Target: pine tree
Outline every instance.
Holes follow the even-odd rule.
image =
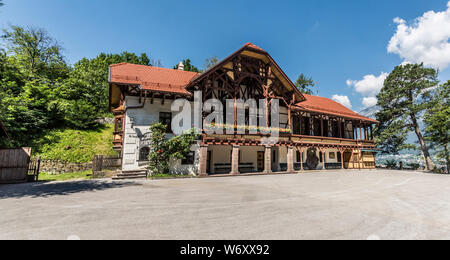
[[[428,110],[425,114],[424,120],[426,125],[425,138],[431,142],[433,148],[437,153],[437,158],[444,160],[447,166],[447,173],[450,173],[450,146],[449,148],[450,140],[450,80],[441,86],[440,87],[433,101],[433,107]]]
[[[425,68],[423,64],[406,64],[397,66],[387,78],[384,83],[384,87],[377,97],[380,110],[376,115],[377,120],[381,122],[380,126],[378,127],[376,140],[379,147],[383,149],[385,152],[396,153],[403,149],[417,148],[413,145],[405,143],[408,132],[414,131],[417,136],[426,164],[428,170],[434,170],[434,164],[431,158],[428,147],[419,126],[419,118],[423,115],[424,111],[432,106],[432,90],[438,85],[438,74],[436,70],[431,68]]]

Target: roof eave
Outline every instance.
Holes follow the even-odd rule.
[[[296,105],[292,107],[295,109],[301,111],[313,113],[319,113],[327,115],[336,116],[340,116],[340,117],[354,120],[358,120],[370,122],[376,124],[380,124],[380,122],[376,120],[359,115],[361,117],[354,117],[350,115],[344,115],[340,113],[324,112],[320,112],[302,107]]]

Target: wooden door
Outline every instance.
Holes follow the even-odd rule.
[[[352,155],[352,153],[350,152],[345,152],[344,155],[344,167],[345,169],[349,169],[350,167],[350,162]]]
[[[211,172],[211,151],[208,151],[207,154],[207,173],[210,174]]]
[[[261,151],[257,153],[257,168],[258,172],[263,172],[264,170],[264,162],[265,152]]]

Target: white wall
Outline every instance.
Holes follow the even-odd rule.
[[[171,101],[167,99],[164,105],[162,105],[162,100],[158,99],[155,99],[152,105],[149,99],[146,102],[144,108],[132,109],[127,109],[126,114],[124,144],[123,163],[122,170],[138,170],[147,168],[147,164],[139,165],[139,160],[140,136],[144,135],[150,132],[149,128],[153,124],[159,122],[159,112],[171,112]],[[191,147],[191,151],[195,151],[196,157],[193,165],[181,165],[181,160],[172,161],[171,173],[187,173],[192,174],[197,172],[199,159],[199,145],[196,144]],[[139,97],[128,97],[125,98],[127,107],[139,105]]]

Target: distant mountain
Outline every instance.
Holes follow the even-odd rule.
[[[374,107],[370,107],[363,110],[359,112],[360,115],[374,119],[375,119],[375,115],[378,111],[379,113],[380,108],[377,106],[372,106]]]

